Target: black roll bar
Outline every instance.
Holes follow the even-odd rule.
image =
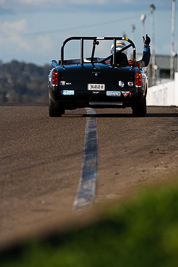
[[[113,40],[114,48],[113,66],[116,66],[116,42],[119,40],[128,41],[126,42],[130,43],[129,45],[119,51],[119,52],[123,52],[121,51],[124,50],[132,46],[133,48],[133,67],[135,67],[136,61],[136,48],[134,43],[129,38],[121,37],[68,37],[63,43],[61,47],[61,59],[60,64],[63,68],[65,64],[63,63],[65,62],[64,57],[64,48],[67,43],[72,40],[80,40],[81,42],[80,62],[80,63],[83,68],[84,58],[83,59],[84,54],[84,40],[93,40],[93,45],[91,59],[91,63],[94,64],[94,60],[95,46],[99,44],[99,40]],[[105,61],[110,58],[111,58],[112,55],[111,55],[104,59]],[[99,62],[103,63],[103,59]]]

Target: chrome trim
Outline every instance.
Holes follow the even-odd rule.
[[[121,106],[124,104],[121,102],[89,102],[89,105],[106,106]]]

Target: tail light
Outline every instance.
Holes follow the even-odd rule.
[[[141,86],[142,84],[142,75],[140,71],[138,70],[136,73],[135,86]]]
[[[58,84],[58,73],[56,69],[54,69],[52,73],[52,85],[57,86]]]

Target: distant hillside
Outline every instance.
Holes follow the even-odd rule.
[[[0,63],[0,103],[20,103],[24,104],[31,103],[48,103],[48,89],[47,85],[50,66],[49,65],[39,66],[29,63],[19,62],[14,60],[9,63]]]

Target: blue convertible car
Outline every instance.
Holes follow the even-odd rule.
[[[136,59],[136,49],[134,44],[130,39],[122,37],[70,37],[64,41],[61,47],[61,58],[59,61],[53,60],[51,64],[52,68],[49,75],[48,85],[49,91],[49,116],[54,117],[60,117],[67,110],[86,107],[103,108],[124,108],[131,107],[132,109],[133,116],[146,116],[146,110],[147,78],[144,68],[139,68]],[[64,57],[64,51],[66,48],[66,44],[72,41],[78,41],[80,45],[80,54],[79,59],[72,59],[66,60]],[[112,53],[104,57],[97,57],[95,54],[100,44],[105,41],[109,41],[112,45]],[[90,41],[91,45],[90,53],[89,57],[84,57],[85,47],[85,42]],[[125,53],[129,49],[131,52],[132,64],[130,64]],[[124,47],[118,50],[117,47],[118,42],[124,42]]]

